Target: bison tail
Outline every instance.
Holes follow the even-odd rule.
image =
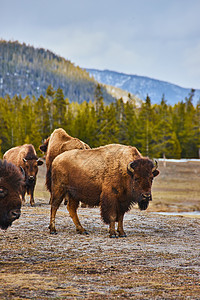
[[[47,168],[46,179],[46,186],[48,191],[51,192],[51,166],[48,170]]]

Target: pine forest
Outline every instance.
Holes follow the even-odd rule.
[[[69,134],[80,139],[89,144],[92,148],[111,143],[118,143],[135,146],[143,155],[152,158],[199,158],[200,136],[200,100],[195,107],[192,102],[194,91],[191,91],[188,97],[173,106],[167,105],[163,95],[160,104],[151,105],[151,100],[148,96],[140,107],[136,106],[134,99],[130,99],[125,103],[120,99],[105,105],[101,86],[97,85],[94,94],[94,101],[72,102],[65,96],[61,88],[55,89],[49,85],[44,96],[35,97],[9,96],[0,97],[0,157],[7,150],[12,147],[26,143],[32,143],[41,157],[42,153],[38,150],[39,146],[52,132],[56,128],[62,127]]]

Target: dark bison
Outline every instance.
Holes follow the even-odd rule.
[[[51,174],[51,167],[52,163],[55,158],[55,157],[64,152],[67,151],[74,149],[81,149],[79,150],[86,149],[90,149],[90,147],[85,143],[77,138],[71,137],[71,136],[67,134],[65,130],[61,128],[59,128],[54,130],[50,137],[48,137],[44,143],[39,147],[41,151],[45,153],[46,155],[46,164],[47,168],[46,179],[46,186],[49,191],[51,191],[51,180],[50,182]]]
[[[25,197],[26,191],[30,198],[30,203],[32,207],[34,204],[34,190],[36,182],[36,179],[38,171],[38,166],[42,165],[43,163],[42,161],[37,158],[36,152],[33,145],[31,144],[23,144],[25,145],[15,147],[10,149],[4,154],[3,159],[6,159],[7,161],[12,163],[18,167],[23,169],[25,174],[25,185],[22,191],[22,202],[24,205],[25,201]]]
[[[56,233],[55,224],[55,218],[56,212],[64,197],[68,198],[67,208],[76,228],[79,233],[86,233],[85,229],[81,225],[77,215],[77,210],[80,200],[84,203],[90,206],[95,206],[100,205],[101,212],[101,216],[104,222],[110,226],[110,237],[116,237],[115,222],[119,222],[117,230],[120,237],[126,236],[123,227],[123,219],[124,215],[131,207],[134,203],[138,203],[139,208],[143,210],[147,209],[150,200],[152,200],[151,189],[153,178],[159,174],[157,167],[152,161],[147,158],[143,157],[135,147],[121,145],[117,144],[109,145],[85,151],[73,150],[63,153],[56,157],[52,164],[52,177],[51,204],[50,233]]]
[[[14,221],[20,217],[21,209],[21,197],[20,199],[21,187],[22,189],[24,183],[24,179],[19,169],[14,165],[5,161],[0,160],[0,228],[2,229],[6,229],[10,226],[11,226],[13,221]]]

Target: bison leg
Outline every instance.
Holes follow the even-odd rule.
[[[126,237],[126,233],[124,232],[123,225],[123,221],[124,215],[119,215],[118,220],[118,226],[117,230],[119,234],[119,237]]]
[[[33,206],[34,206],[35,202],[34,203],[33,190],[31,190],[30,197],[30,205]]]
[[[115,230],[115,221],[110,221],[109,230],[110,238],[117,238],[118,237]]]
[[[50,202],[51,204],[51,208],[50,223],[49,227],[50,231],[50,234],[56,234],[55,221],[56,213],[63,199],[63,197],[61,196],[57,196],[56,198],[56,196],[51,194]]]
[[[21,193],[22,199],[22,205],[25,205],[25,195],[26,191],[24,187]]]
[[[50,223],[49,227],[50,231],[50,234],[56,234],[55,222],[55,218],[57,210],[59,206],[60,205],[56,206],[51,205],[51,210]]]
[[[106,224],[109,224],[109,233],[111,238],[113,238],[118,237],[118,236],[115,230],[115,223],[117,220],[117,207],[118,207],[116,199],[116,195],[112,193],[112,190],[107,190],[106,192],[102,192],[101,197],[100,195],[101,211],[101,216],[103,220]]]
[[[79,220],[77,213],[77,209],[79,205],[79,201],[77,201],[73,199],[68,197],[67,206],[68,211],[76,227],[76,231],[79,233],[84,234],[88,234],[87,232],[82,226]]]

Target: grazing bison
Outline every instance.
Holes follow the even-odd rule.
[[[51,175],[51,166],[53,161],[55,157],[64,152],[67,151],[74,149],[91,149],[88,145],[77,138],[71,137],[71,136],[67,134],[65,130],[61,128],[59,128],[54,130],[50,137],[48,137],[44,143],[44,144],[39,147],[42,152],[46,153],[46,164],[47,168],[46,179],[46,186],[49,191],[51,191],[51,183],[50,179]]]
[[[142,156],[138,150],[134,147],[117,144],[112,144],[105,146],[85,151],[73,150],[61,154],[55,158],[52,164],[52,177],[51,204],[50,233],[56,233],[55,224],[55,218],[56,212],[64,197],[68,198],[67,208],[76,228],[79,233],[86,233],[85,229],[81,225],[77,215],[77,210],[80,200],[84,203],[90,206],[95,206],[100,205],[101,212],[101,216],[104,222],[110,226],[110,237],[117,237],[115,229],[115,222],[119,222],[117,230],[120,237],[126,237],[123,227],[123,219],[124,215],[131,207],[134,203],[138,203],[139,208],[143,210],[147,209],[149,203],[152,199],[151,193],[151,189],[153,178],[159,174],[157,167],[151,160]]]
[[[20,193],[24,183],[24,179],[21,173],[18,168],[14,165],[5,161],[0,160],[0,228],[2,229],[6,229],[10,226],[11,226],[13,221],[14,221],[20,217],[21,210],[21,202]]]
[[[25,197],[26,191],[30,198],[30,203],[32,207],[34,204],[34,197],[33,195],[36,182],[36,178],[38,171],[38,166],[42,165],[43,163],[42,161],[37,158],[36,152],[33,145],[29,144],[23,144],[25,145],[15,147],[10,149],[4,154],[3,159],[5,159],[20,168],[23,168],[25,175],[25,185],[23,189],[22,190],[22,202],[24,205],[25,201]]]

